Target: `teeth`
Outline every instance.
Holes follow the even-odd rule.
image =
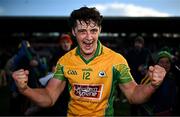
[[[83,43],[87,44],[91,44],[93,42],[91,41],[86,41]]]

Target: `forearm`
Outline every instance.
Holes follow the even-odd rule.
[[[53,105],[53,102],[50,96],[48,91],[44,88],[37,88],[33,89],[29,87],[26,87],[28,88],[22,90],[22,89],[19,90],[21,93],[34,102],[38,105],[42,107],[49,107]]]
[[[130,103],[135,104],[141,104],[147,101],[148,101],[148,100],[155,91],[156,89],[156,87],[152,86],[150,82],[149,84],[145,85],[137,85],[134,90],[130,99],[129,100]]]

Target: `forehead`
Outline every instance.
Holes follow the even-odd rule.
[[[77,20],[76,23],[77,21],[77,26],[75,26],[79,29],[89,28],[87,27],[91,28],[98,28],[99,26],[93,21],[92,20],[88,21],[84,22],[86,21],[81,21]]]
[[[160,62],[165,62],[163,61],[167,62],[165,61],[170,61],[168,57],[162,57],[164,58],[160,58],[159,61]]]

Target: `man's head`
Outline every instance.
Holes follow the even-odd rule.
[[[80,48],[80,51],[82,55],[85,59],[90,59],[94,54],[96,50],[97,46],[97,42],[99,34],[101,30],[101,27],[102,17],[97,9],[95,8],[82,7],[82,8],[75,10],[72,12],[70,17],[69,21],[72,31],[72,33],[76,38]]]
[[[101,16],[99,12],[95,7],[91,8],[85,7],[80,7],[82,8],[72,11],[72,12],[69,19],[69,23],[71,28],[75,28],[77,25],[77,19],[81,24],[81,22],[85,22],[88,26],[91,20],[92,21],[97,25],[100,27],[101,25],[102,20],[103,16],[102,15]]]
[[[71,38],[70,35],[66,34],[62,34],[60,38],[59,39],[59,43],[61,47],[64,51],[69,51],[70,50],[73,43]]]
[[[144,47],[144,41],[143,37],[139,36],[137,36],[134,41],[134,45],[136,49],[140,49]]]
[[[170,70],[171,66],[172,58],[172,56],[169,52],[165,51],[161,51],[157,54],[155,62],[162,67],[164,67],[167,72]]]

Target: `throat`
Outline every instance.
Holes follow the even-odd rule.
[[[82,55],[85,60],[87,61],[91,59],[92,57],[93,59],[94,54],[91,54],[87,55]]]

